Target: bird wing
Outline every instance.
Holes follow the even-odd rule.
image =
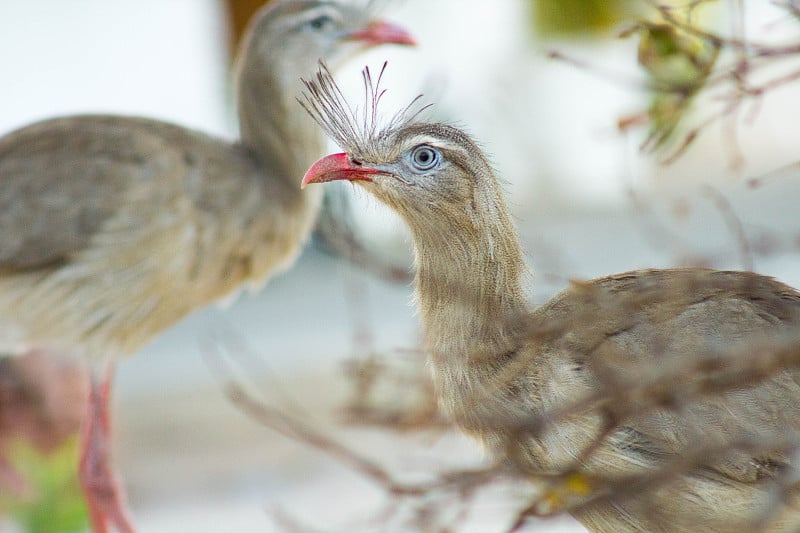
[[[63,262],[84,249],[110,219],[127,205],[138,200],[156,204],[187,185],[187,177],[202,163],[195,160],[206,157],[205,152],[225,152],[226,165],[245,167],[249,164],[243,157],[236,158],[231,145],[179,127],[153,120],[130,117],[86,115],[52,119],[25,127],[0,138],[0,271],[28,271]],[[253,173],[251,164],[243,173]]]
[[[34,124],[11,133],[0,139],[0,268],[14,270],[30,270],[60,262],[84,248],[102,226],[121,206],[131,185],[152,178],[160,162],[158,140],[145,134],[151,125],[149,121],[116,117],[78,116],[50,120]]]
[[[261,248],[289,246],[271,235],[278,232],[286,192],[264,177],[263,168],[247,149],[187,129],[157,121],[129,117],[85,116],[51,120],[30,126],[0,139],[0,340],[12,347],[30,342],[85,346],[90,353],[132,352],[159,331],[191,311],[231,292],[242,282],[274,266],[254,257],[254,245],[241,246],[241,238],[265,242]],[[276,205],[264,206],[265,197]],[[4,331],[5,322],[15,326]]]
[[[624,419],[625,430],[655,455],[674,455],[698,445],[714,446],[757,438],[780,440],[788,428],[800,429],[800,377],[796,371],[777,371],[765,379],[751,381],[753,371],[752,360],[765,344],[791,337],[800,324],[800,292],[767,277],[747,272],[730,272],[695,269],[634,271],[575,285],[552,300],[536,314],[559,324],[552,341],[561,353],[570,354],[572,367],[584,375],[587,390],[596,390],[596,383],[604,383],[611,390],[639,391],[656,381],[671,392],[662,398],[656,396],[665,390],[653,385],[649,400],[675,403],[665,410],[657,405],[644,414]],[[726,453],[711,461],[710,466],[730,478],[751,482],[788,460],[780,453],[767,449]],[[701,360],[723,363],[714,367],[696,364]]]

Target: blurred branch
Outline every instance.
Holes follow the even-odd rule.
[[[742,38],[734,38],[726,37],[702,29],[681,19],[676,13],[684,10],[684,7],[676,7],[660,3],[655,0],[649,0],[652,5],[667,23],[687,33],[708,41],[713,44],[722,48],[727,48],[742,52],[746,54],[739,60],[746,62],[754,58],[768,57],[768,58],[792,55],[800,53],[800,44],[794,45],[773,45],[746,40]]]
[[[800,43],[782,43],[776,44],[754,41],[746,37],[745,1],[732,2],[729,8],[733,22],[732,37],[703,28],[696,21],[696,10],[714,2],[698,0],[675,5],[656,0],[649,0],[650,13],[635,20],[620,36],[638,35],[638,62],[646,74],[646,81],[640,81],[557,51],[549,51],[549,56],[624,86],[638,88],[650,94],[651,104],[647,110],[619,119],[618,127],[622,131],[648,124],[649,132],[641,146],[642,151],[659,153],[661,164],[670,164],[683,155],[710,125],[725,119],[724,129],[731,154],[731,166],[738,169],[744,160],[737,139],[738,118],[746,100],[758,104],[761,98],[770,92],[800,80],[800,67],[756,81],[752,78],[778,65],[787,66],[788,61],[800,58]],[[687,128],[685,124],[699,95],[711,96],[704,104],[717,107],[696,125]],[[789,1],[772,3],[792,17],[797,17],[797,2]],[[723,63],[720,58],[723,51],[730,60]],[[758,110],[754,105],[750,120]]]
[[[726,224],[734,235],[739,253],[742,270],[755,271],[755,266],[754,255],[742,221],[736,213],[728,199],[718,190],[710,185],[705,185],[702,190],[704,195],[710,199],[718,209],[724,218]]]
[[[367,426],[402,432],[452,429],[452,424],[442,418],[436,404],[434,387],[424,362],[424,352],[400,352],[382,356],[374,354],[366,358],[347,361],[345,367],[345,375],[348,379],[352,397],[343,408],[344,422],[352,425]]]
[[[789,333],[781,337],[758,338],[681,359],[665,358],[670,364],[620,368],[612,353],[595,354],[590,357],[592,371],[601,383],[597,393],[522,421],[495,419],[496,431],[518,433],[509,442],[523,442],[546,438],[546,433],[591,417],[597,430],[589,446],[577,453],[574,461],[555,470],[535,471],[515,461],[513,449],[508,451],[509,461],[470,468],[440,469],[426,472],[425,482],[405,482],[378,461],[340,443],[304,416],[292,414],[285,408],[272,406],[247,388],[224,354],[228,349],[218,345],[208,352],[209,361],[232,403],[253,421],[318,451],[373,482],[390,498],[384,509],[375,515],[381,524],[404,519],[408,530],[454,532],[470,510],[475,495],[496,485],[513,481],[527,497],[522,511],[509,510],[510,532],[527,527],[530,516],[547,517],[665,486],[681,476],[702,472],[731,454],[743,452],[756,457],[776,454],[792,458],[800,445],[800,436],[790,432],[779,434],[731,434],[723,442],[705,437],[702,428],[697,428],[682,453],[663,457],[653,464],[625,472],[610,470],[604,475],[585,475],[581,465],[601,459],[607,448],[628,431],[630,422],[657,412],[669,412],[677,416],[694,403],[717,398],[734,391],[758,385],[786,371],[800,370],[800,335]],[[393,381],[397,368],[373,358],[357,369],[356,396],[363,402],[359,414],[368,413],[362,422],[376,431],[403,431],[431,428],[426,424],[407,424],[402,421],[415,418],[410,412],[404,417],[394,405],[381,417],[382,403],[367,405],[364,397],[382,387],[378,380]],[[745,528],[759,529],[769,523],[783,498],[795,490],[797,475],[789,464],[765,463],[760,473],[774,485],[774,496]],[[530,330],[525,334],[542,342],[559,336],[593,317],[577,315]],[[626,299],[616,316],[628,316],[654,299],[652,290]],[[425,373],[405,372],[399,388],[409,388],[408,375],[424,381],[415,387],[428,391]],[[279,520],[300,530],[307,530],[283,513]],[[685,295],[675,295],[678,300],[691,297],[693,291],[687,286]],[[435,398],[430,394],[428,409],[435,411]],[[350,415],[348,424],[358,424],[362,419]],[[604,298],[601,291],[586,298]],[[420,404],[403,404],[414,410]]]
[[[747,180],[748,186],[755,188],[762,186],[765,182],[784,177],[792,176],[796,171],[800,170],[800,160],[780,167],[776,169],[761,175],[753,177]]]

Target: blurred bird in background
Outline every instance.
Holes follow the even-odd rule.
[[[365,9],[319,0],[276,0],[261,10],[251,21],[240,51],[236,74],[241,139],[233,144],[177,125],[146,118],[99,115],[57,118],[27,126],[0,138],[0,305],[0,345],[10,355],[47,352],[87,355],[93,367],[88,407],[81,432],[80,475],[94,531],[134,531],[110,459],[108,404],[115,357],[134,353],[164,329],[200,307],[230,294],[244,284],[257,287],[293,262],[311,231],[321,202],[321,193],[301,193],[296,182],[306,167],[322,153],[324,138],[295,101],[300,77],[311,72],[320,58],[336,63],[363,48],[385,43],[412,44],[410,36],[398,27],[373,19]]]

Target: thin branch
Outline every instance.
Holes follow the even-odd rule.
[[[668,23],[690,34],[703,39],[720,47],[733,49],[745,53],[749,57],[769,57],[788,56],[800,54],[800,44],[780,46],[773,45],[734,38],[728,38],[703,30],[676,17],[673,13],[677,8],[651,1],[653,6]]]
[[[754,257],[750,243],[742,222],[741,218],[737,215],[730,202],[720,191],[709,185],[705,185],[702,189],[704,195],[712,201],[722,215],[727,225],[733,234],[736,241],[743,270],[755,271]]]

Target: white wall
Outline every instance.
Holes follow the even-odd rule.
[[[217,133],[232,132],[226,100],[228,76],[225,50],[220,46],[227,41],[219,4],[214,0],[40,0],[0,1],[0,133],[36,120],[66,114],[92,112],[139,114],[162,118]]]

